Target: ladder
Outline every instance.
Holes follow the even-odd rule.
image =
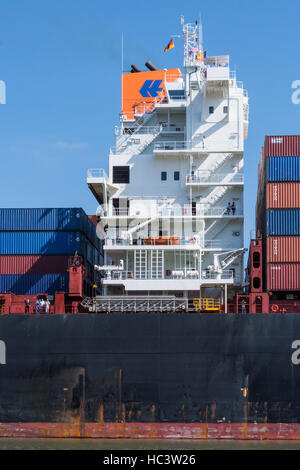
[[[147,279],[147,254],[146,250],[135,250],[134,253],[134,279]]]
[[[164,250],[151,250],[151,279],[163,279],[164,266],[163,251]]]

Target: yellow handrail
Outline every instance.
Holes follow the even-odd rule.
[[[197,312],[198,311],[220,311],[221,307],[221,304],[220,299],[208,298],[194,298],[193,300],[193,304]]]

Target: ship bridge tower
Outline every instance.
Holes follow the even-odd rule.
[[[211,298],[221,302],[227,311],[227,296],[231,297],[241,286],[243,279],[243,186],[244,182],[243,169],[244,140],[247,136],[248,124],[248,97],[242,83],[236,80],[236,73],[230,69],[229,55],[208,56],[203,47],[201,23],[185,23],[182,17],[184,52],[184,74],[178,69],[157,69],[152,63],[148,71],[141,71],[135,66],[122,76],[122,108],[119,125],[115,129],[115,144],[110,150],[108,175],[104,170],[93,169],[88,171],[87,184],[102,207],[98,233],[103,233],[106,271],[102,270],[104,291],[106,296],[172,296],[178,298]]]

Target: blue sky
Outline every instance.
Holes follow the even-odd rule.
[[[167,3],[155,0],[148,2],[134,0],[109,2],[100,0],[0,0],[0,80],[5,80],[7,87],[7,105],[0,105],[0,158],[1,164],[0,207],[82,207],[89,213],[95,213],[97,205],[86,186],[85,180],[87,168],[107,167],[108,150],[113,143],[113,126],[118,123],[120,104],[121,34],[124,31],[125,70],[133,63],[141,67],[149,59],[159,67],[176,67],[182,65],[182,42],[175,39],[175,48],[167,53],[162,52],[172,34],[180,34],[180,15],[184,13],[187,23],[197,19],[201,8],[204,33],[204,43],[209,55],[230,53],[232,67],[236,67],[238,77],[250,93],[250,123],[245,155],[245,233],[246,245],[249,232],[255,225],[255,209],[257,170],[261,147],[266,134],[296,134],[300,132],[300,106],[291,103],[291,83],[300,78],[299,18],[300,14],[300,1],[286,1],[254,0],[250,2],[232,0],[208,2],[173,0]]]

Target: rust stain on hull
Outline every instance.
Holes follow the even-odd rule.
[[[0,437],[51,438],[120,438],[163,439],[217,439],[262,440],[300,440],[300,424],[288,423],[261,423],[257,424],[249,423],[142,423],[123,423],[103,422],[101,423],[84,423],[84,427],[81,423],[0,423]]]

